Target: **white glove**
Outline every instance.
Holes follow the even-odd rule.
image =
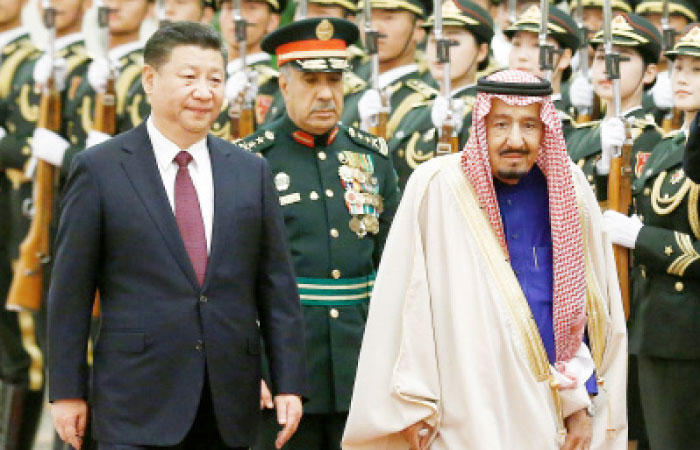
[[[624,144],[625,138],[625,126],[622,120],[617,117],[606,118],[601,124],[600,128],[601,144],[602,152],[600,160],[596,163],[596,167],[598,175],[605,175],[609,173],[610,167],[610,162],[616,150],[620,148]]]
[[[593,104],[594,92],[593,86],[589,80],[584,77],[577,74],[572,81],[569,94],[572,105],[578,109],[592,108]]]
[[[0,139],[4,138],[7,134],[5,129],[1,126],[0,127]]]
[[[634,215],[629,217],[614,210],[608,210],[603,213],[604,223],[604,227],[610,238],[613,243],[630,249],[634,249],[638,235],[643,225],[638,216]]]
[[[657,75],[656,82],[652,89],[652,96],[655,106],[660,109],[670,109],[674,107],[673,92],[669,72],[664,70]]]
[[[87,74],[87,78],[89,83],[96,92],[105,93],[107,81],[110,75],[111,69],[111,64],[106,58],[101,57],[93,60],[89,66]]]
[[[450,101],[443,96],[439,95],[434,100],[431,110],[431,120],[435,127],[439,129],[444,126],[448,116]],[[451,99],[452,111],[451,119],[448,125],[458,132],[460,131],[463,123],[464,112],[466,107],[464,101],[461,99]]]
[[[108,134],[96,130],[92,130],[88,132],[86,140],[86,149],[102,143],[111,138],[112,136]]]
[[[51,74],[52,65],[48,54],[44,53],[37,61],[34,67],[33,76],[35,83],[40,86],[44,86],[46,85]],[[65,59],[59,58],[54,60],[54,64],[55,86],[58,91],[63,91],[65,86],[65,81],[67,74],[67,65]]]
[[[361,124],[361,129],[368,132],[371,125],[372,125],[371,120],[382,111],[382,102],[380,93],[374,89],[367,89],[358,102],[358,108]]]
[[[225,96],[228,101],[231,102],[235,101],[244,90],[248,82],[245,71],[236,71],[229,77],[226,83],[225,92]]]
[[[69,147],[70,143],[58,134],[44,128],[35,128],[31,145],[32,149],[32,155],[37,158],[45,161],[55,166],[61,166],[66,151]]]

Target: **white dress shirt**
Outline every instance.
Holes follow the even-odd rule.
[[[187,167],[198,197],[203,220],[208,252],[210,252],[214,210],[214,192],[213,179],[210,156],[206,143],[206,137],[186,150],[194,157]],[[153,119],[149,116],[146,125],[164,187],[173,212],[175,212],[175,201],[174,197],[175,181],[178,170],[178,166],[174,159],[181,150],[178,146],[162,134],[153,123]]]

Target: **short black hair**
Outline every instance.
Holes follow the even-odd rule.
[[[155,32],[148,40],[145,45],[144,52],[144,63],[156,69],[167,62],[173,49],[178,46],[192,45],[205,49],[210,49],[220,51],[225,65],[227,60],[227,53],[220,36],[212,26],[194,22],[183,21],[168,23]]]

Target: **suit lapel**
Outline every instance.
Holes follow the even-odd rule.
[[[231,149],[220,141],[213,139],[209,135],[207,142],[211,160],[214,191],[214,212],[212,230],[212,240],[210,248],[210,255],[203,288],[207,288],[219,259],[227,247],[225,241],[227,234],[227,227],[233,223],[235,204],[236,183],[239,179],[238,168],[230,159]]]
[[[134,189],[146,208],[166,242],[168,247],[185,274],[195,288],[199,288],[196,276],[183,242],[169,201],[162,181],[145,123],[134,129],[129,141],[125,144],[124,150],[131,155],[122,161],[122,165]]]

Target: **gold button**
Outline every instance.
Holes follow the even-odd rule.
[[[318,200],[319,198],[319,196],[317,192],[315,191],[311,191],[311,193],[309,195],[310,199],[313,200]]]
[[[327,156],[325,152],[321,151],[317,153],[319,160],[326,160]]]
[[[336,269],[333,269],[331,273],[332,278],[337,279],[339,279],[341,275],[341,274],[340,270]]]
[[[331,318],[336,319],[339,317],[339,312],[337,309],[333,308],[332,308],[329,313]]]
[[[675,290],[679,292],[683,291],[684,287],[684,285],[681,281],[675,283]]]
[[[325,193],[327,197],[332,198],[334,196],[334,192],[330,189],[326,189]]]
[[[399,157],[402,158],[404,157],[404,150],[398,150],[398,152],[397,152]]]
[[[643,191],[643,193],[645,196],[649,196],[651,192],[651,189],[648,187],[646,187]]]
[[[25,145],[25,146],[22,147],[21,152],[23,156],[28,156],[32,154],[31,149],[30,147]]]
[[[646,272],[644,268],[641,268],[641,276],[644,278],[646,278]]]
[[[330,234],[333,238],[337,238],[339,235],[339,231],[337,229],[333,228],[330,230]]]

